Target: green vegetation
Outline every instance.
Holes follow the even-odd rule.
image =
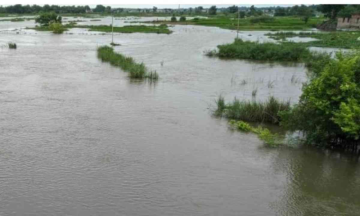
[[[139,25],[131,26],[115,27],[114,26],[113,31],[119,33],[147,33],[166,34],[170,34],[171,32],[168,28],[168,26],[163,24],[162,25],[156,26],[149,26]],[[62,27],[63,31],[67,31],[70,28],[88,28],[90,32],[91,31],[108,32],[112,32],[112,28],[111,26],[101,25],[97,26],[93,25],[84,25],[78,26],[73,23],[68,23],[70,24],[62,25]],[[39,31],[54,31],[48,26],[38,26],[34,28],[28,28],[26,29],[31,29]]]
[[[15,43],[10,43],[12,42],[8,43],[9,50],[10,49],[17,49],[17,44]]]
[[[305,32],[296,33],[292,32],[279,32],[266,34],[271,38],[278,40],[285,40],[286,38],[297,37],[308,37],[317,39],[319,40],[302,43],[307,46],[320,47],[344,48],[347,49],[356,48],[354,49],[360,48],[360,32],[354,31],[339,31],[335,32],[327,33]]]
[[[260,18],[255,17],[253,18],[244,18],[239,20],[239,29],[242,30],[305,30],[309,29],[314,28],[324,20],[324,18],[312,18],[306,23],[301,19],[297,17],[276,17],[274,18],[265,16]],[[221,28],[228,29],[236,30],[238,25],[238,19],[236,15],[230,16],[220,16],[210,17],[206,19],[197,18],[181,22],[177,22],[177,24],[195,25],[208,26],[212,26]],[[151,21],[151,23],[163,23],[167,24],[173,22],[163,21]]]
[[[133,58],[124,56],[124,55],[117,53],[115,53],[112,47],[106,46],[102,46],[97,49],[98,57],[98,58],[102,60],[104,62],[108,62],[112,65],[118,67],[119,67],[124,71],[129,72],[129,76],[130,78],[141,79],[146,78],[152,80],[157,80],[158,78],[158,74],[154,71],[148,72],[148,70],[143,63],[140,64],[135,62]]]
[[[243,121],[230,120],[229,122],[230,126],[231,126],[241,131],[246,133],[251,132],[257,134],[258,138],[264,142],[267,146],[272,147],[276,147],[283,143],[282,142],[283,138],[279,135],[275,133],[271,133],[269,129],[261,127],[262,126],[254,127],[253,127],[249,124]]]
[[[10,21],[11,22],[21,22],[26,20],[30,20],[31,19],[17,18],[14,18],[10,19],[1,19],[0,22]]]
[[[304,46],[300,44],[294,43],[289,42],[289,43],[276,44],[272,43],[262,43],[256,42],[244,41],[240,39],[236,39],[232,44],[219,45],[218,47],[219,51],[217,52],[211,51],[206,54],[209,56],[213,56],[215,55],[223,58],[227,58],[244,59],[253,60],[276,61],[299,61],[310,54],[310,51]]]
[[[150,33],[165,34],[169,34],[172,32],[168,29],[167,25],[154,26],[136,25],[132,26],[130,25],[131,26],[115,27],[114,26],[113,31],[119,33]],[[110,26],[101,25],[99,26],[74,26],[74,28],[88,28],[90,32],[91,31],[108,32],[112,32],[112,27]]]
[[[65,31],[68,30],[60,23],[51,23],[49,27],[49,29],[53,31],[54,34],[61,34]]]
[[[40,14],[40,16],[35,19],[35,22],[40,24],[42,26],[48,26],[53,23],[61,23],[62,21],[62,17],[57,15],[57,14],[52,12],[50,13],[46,13]]]
[[[186,17],[185,16],[181,16],[179,20],[181,22],[185,22],[186,21]]]
[[[241,101],[235,98],[232,103],[225,104],[224,98],[221,95],[216,102],[218,108],[213,112],[217,116],[221,116],[229,119],[238,120],[249,122],[279,124],[281,119],[278,113],[281,111],[286,111],[290,110],[290,105],[289,101],[285,102],[281,102],[273,97],[270,97],[267,101],[263,102],[249,101]]]
[[[338,53],[335,59],[330,60],[328,64],[323,68],[322,72],[316,75],[303,89],[303,93],[300,99],[299,104],[290,110],[279,112],[283,121],[280,123],[288,129],[302,131],[306,139],[306,143],[323,146],[337,146],[343,148],[348,148],[355,150],[360,143],[359,139],[360,129],[360,54],[355,52],[346,54]]]
[[[176,16],[174,14],[171,18],[171,22],[176,22],[177,20]]]

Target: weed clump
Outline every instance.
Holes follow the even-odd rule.
[[[157,80],[158,78],[158,74],[154,71],[148,72],[148,70],[143,63],[136,63],[133,58],[129,57],[127,57],[119,53],[115,53],[112,47],[107,46],[103,46],[98,48],[97,52],[98,54],[98,58],[105,62],[109,62],[111,65],[119,67],[123,70],[127,72],[129,72],[129,76],[130,78],[141,79],[146,78],[152,80]]]
[[[186,21],[186,17],[185,16],[181,16],[179,20],[181,22],[185,22]]]

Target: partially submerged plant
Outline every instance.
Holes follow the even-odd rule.
[[[17,49],[17,44],[15,43],[9,42],[8,45],[9,49]]]

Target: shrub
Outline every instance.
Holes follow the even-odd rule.
[[[40,15],[40,16],[35,19],[35,22],[38,23],[43,26],[48,26],[52,23],[61,23],[62,21],[62,17],[52,12],[50,13],[44,13]]]
[[[263,142],[270,147],[276,147],[281,144],[280,140],[280,136],[278,134],[274,134],[270,132],[267,128],[257,127],[259,128],[254,129],[254,131]]]
[[[173,15],[171,18],[171,22],[176,22],[177,20],[177,18]]]
[[[247,132],[248,132],[252,131],[252,127],[247,123],[242,121],[238,121],[237,124],[237,128],[242,131]]]
[[[9,50],[10,49],[17,49],[17,44],[15,43],[10,43],[12,42],[8,43]]]
[[[181,16],[179,21],[181,22],[185,22],[186,21],[186,17],[185,16]]]
[[[60,23],[51,23],[49,27],[51,31],[52,29],[53,33],[57,34],[61,34],[67,29]]]

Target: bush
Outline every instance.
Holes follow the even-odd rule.
[[[15,43],[8,43],[9,50],[10,49],[17,49],[17,44]]]
[[[61,34],[66,30],[62,24],[60,23],[51,23],[49,27],[51,31],[52,29],[53,33],[57,34]]]
[[[181,22],[185,22],[186,21],[186,17],[185,16],[181,16],[179,21]]]
[[[218,55],[219,57],[230,58],[244,59],[255,60],[280,61],[299,61],[306,57],[310,55],[310,51],[304,46],[300,44],[290,42],[286,43],[279,44],[269,43],[262,43],[256,42],[244,41],[240,39],[236,39],[232,44],[218,45],[219,50]]]
[[[62,17],[52,12],[50,13],[44,13],[40,15],[40,16],[35,19],[35,22],[40,24],[42,26],[48,26],[52,23],[61,23],[62,21]]]
[[[173,15],[171,18],[171,22],[176,22],[177,20],[177,18]]]
[[[322,71],[313,78],[310,83],[304,86],[303,93],[297,106],[290,110],[281,112],[280,115],[283,120],[282,125],[292,130],[299,130],[304,132],[306,138],[306,142],[310,144],[323,145],[335,145],[343,147],[350,145],[359,145],[360,125],[360,53],[343,54],[337,52],[336,59],[332,60],[324,67]]]

